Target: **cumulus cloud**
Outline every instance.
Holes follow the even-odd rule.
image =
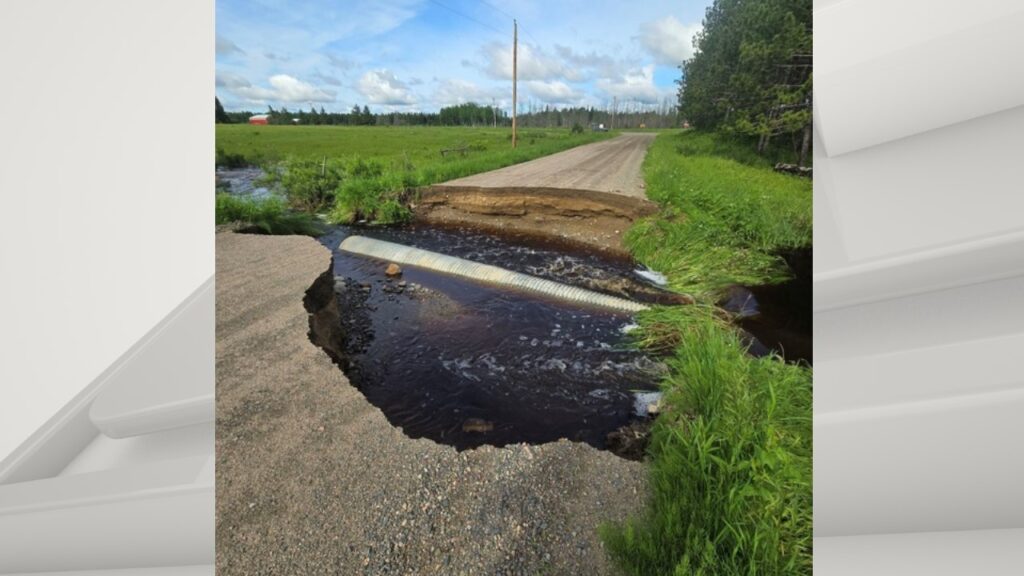
[[[534,80],[545,81],[557,80],[580,81],[584,79],[578,70],[566,64],[563,60],[529,44],[521,44],[519,48],[517,70],[519,80],[528,81]],[[483,46],[480,51],[484,61],[478,67],[491,78],[512,80],[512,50],[510,46],[497,42],[493,42]],[[473,65],[464,61],[464,65]]]
[[[259,86],[254,85],[242,76],[229,72],[218,72],[216,80],[216,86],[225,88],[233,94],[252,103],[285,102],[334,102],[336,93],[329,90],[322,89],[288,75],[282,74],[273,76],[268,79],[269,87]]]
[[[549,82],[537,81],[531,81],[526,83],[528,90],[532,96],[548,104],[555,104],[570,105],[579,103],[583,99],[583,94],[561,81],[553,81]]]
[[[393,106],[407,106],[415,104],[416,100],[406,84],[399,79],[394,73],[386,69],[379,69],[366,72],[359,80],[356,85],[357,91],[374,104]]]
[[[660,20],[643,24],[637,37],[640,43],[655,59],[659,64],[677,66],[693,56],[693,36],[702,29],[700,23],[685,25],[672,15]]]
[[[597,88],[609,96],[616,97],[620,100],[631,100],[647,104],[657,103],[668,94],[659,89],[654,83],[654,65],[648,65],[641,68],[629,71],[619,78],[613,79],[601,79],[596,82]]]
[[[227,55],[235,53],[244,54],[245,52],[238,47],[234,42],[217,34],[216,38],[215,51],[217,55]]]

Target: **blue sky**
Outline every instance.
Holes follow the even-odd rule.
[[[519,76],[520,108],[580,105],[608,107],[616,98],[620,106],[656,106],[674,98],[679,62],[692,55],[692,37],[698,30],[709,0],[642,1],[442,0],[343,0],[337,1],[217,0],[217,95],[227,109],[263,111],[267,106],[309,109],[310,105],[333,111],[347,111],[354,105],[369,105],[373,111],[436,111],[439,107],[471,101],[511,108],[511,56],[512,14],[520,21]]]

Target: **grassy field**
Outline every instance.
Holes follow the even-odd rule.
[[[511,152],[511,133],[509,128],[449,127],[307,126],[259,126],[228,124],[217,124],[216,129],[216,147],[228,154],[242,155],[252,165],[283,160],[291,156],[321,159],[325,156],[329,158],[359,158],[385,161],[406,159],[415,163],[434,163],[444,160],[440,150],[464,147],[468,147],[467,157],[498,153],[503,155]],[[608,133],[588,132],[573,136],[568,129],[525,129],[519,131],[518,145],[520,150],[543,149],[557,142],[565,143],[594,141],[606,137]],[[457,154],[452,154],[451,161],[462,157]]]
[[[651,501],[645,514],[624,524],[603,527],[602,533],[614,558],[630,573],[692,575],[809,574],[811,570],[812,504],[811,475],[812,431],[812,371],[809,366],[788,364],[776,357],[756,358],[747,355],[735,329],[715,304],[722,289],[731,284],[759,284],[783,281],[789,273],[778,252],[812,245],[811,180],[773,173],[770,162],[740,145],[712,135],[688,131],[659,135],[644,164],[648,195],[662,206],[661,214],[634,226],[626,240],[638,261],[667,274],[671,287],[697,295],[699,305],[654,309],[640,315],[639,344],[668,355],[669,376],[662,382],[665,404],[653,430],[650,448]]]
[[[218,165],[261,165],[277,176],[277,187],[295,210],[327,211],[331,220],[341,222],[363,219],[385,223],[399,221],[408,217],[407,204],[415,188],[507,166],[611,137],[614,133],[586,132],[574,135],[567,129],[531,129],[519,131],[518,148],[512,150],[509,129],[453,127],[371,127],[217,125],[216,140]],[[443,155],[441,150],[458,150]]]

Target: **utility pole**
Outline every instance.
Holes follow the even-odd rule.
[[[512,113],[512,147],[516,149],[517,143],[517,49],[518,43],[517,22],[514,18],[513,64],[513,76]]]

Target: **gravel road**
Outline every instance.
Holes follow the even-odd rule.
[[[642,509],[645,491],[643,466],[585,445],[564,441],[534,446],[487,447],[461,452],[425,439],[411,440],[394,427],[347,380],[326,354],[307,339],[309,317],[302,303],[305,292],[330,267],[330,253],[312,238],[217,234],[217,568],[219,574],[614,574],[595,529],[601,522],[624,518]]]
[[[491,188],[519,188],[528,187],[574,189],[616,193],[646,199],[641,171],[641,166],[648,148],[657,135],[650,133],[625,133],[609,140],[581,146],[565,151],[508,167],[446,182],[438,186],[457,186]]]

